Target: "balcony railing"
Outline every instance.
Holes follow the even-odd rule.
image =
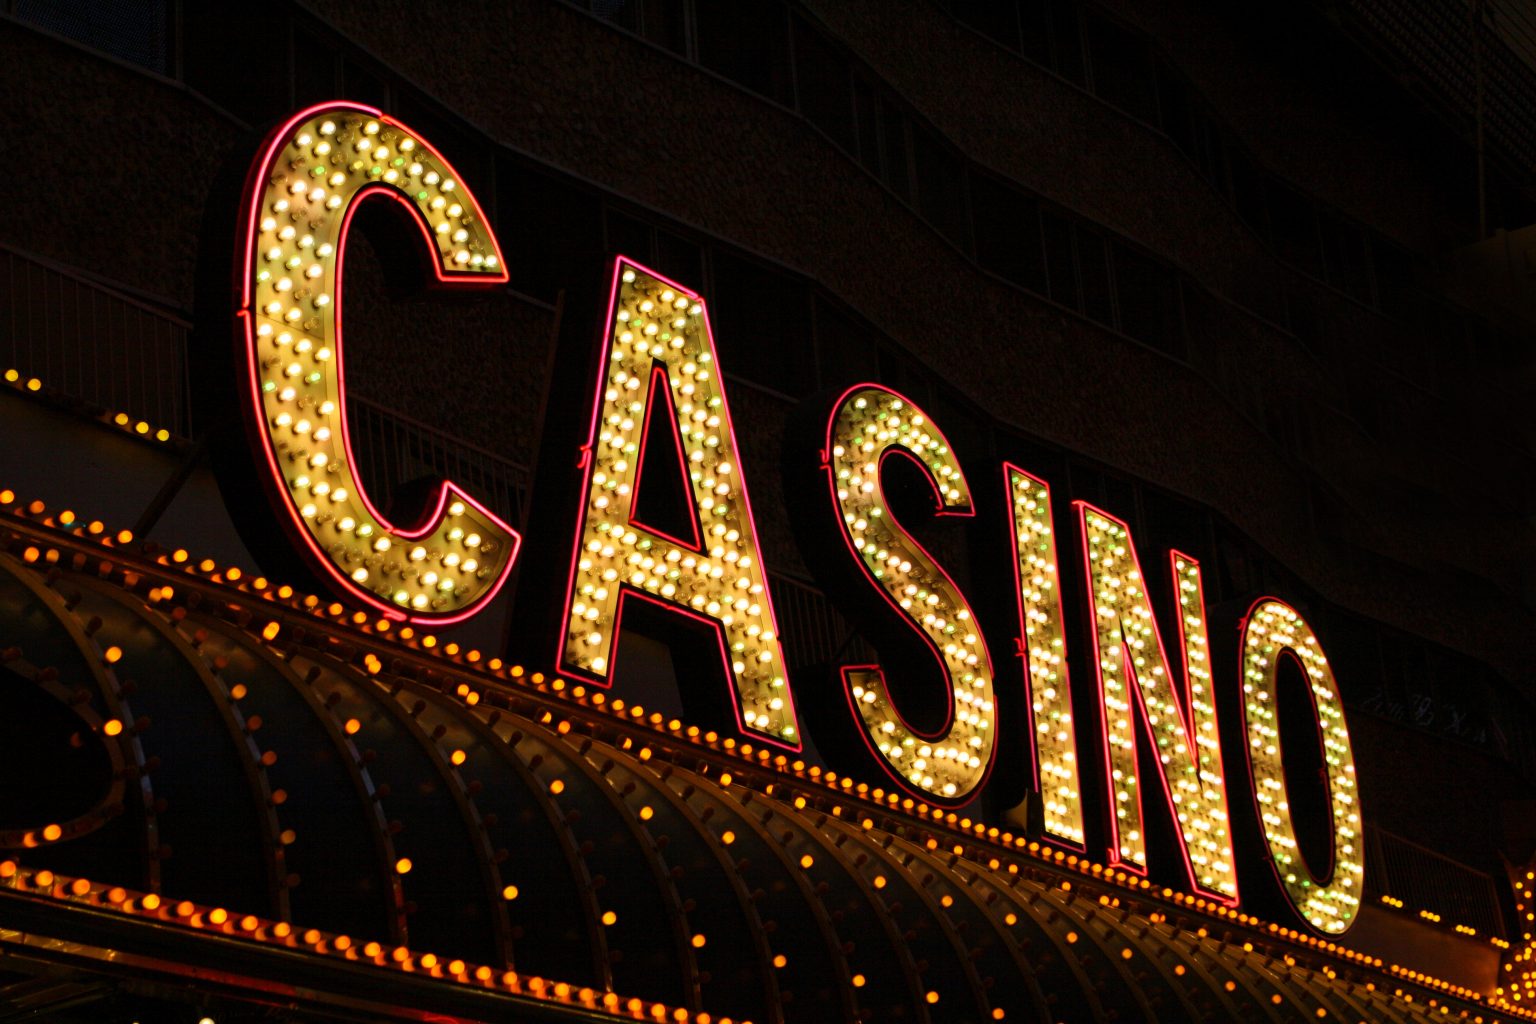
[[[187,359],[190,324],[173,313],[97,282],[92,282],[38,258],[0,246],[0,365],[40,379],[57,391],[106,410],[123,412],[184,437],[192,436]]]
[[[348,427],[357,470],[372,486],[386,491],[422,478],[451,480],[501,518],[522,527],[531,474],[525,466],[358,396],[348,399],[349,420]]]
[[[811,665],[870,660],[872,652],[869,646],[820,590],[786,576],[772,574],[770,582],[778,627],[790,662],[796,665]]]
[[[1465,925],[1475,929],[1479,938],[1507,937],[1496,886],[1490,875],[1388,831],[1368,825],[1366,829],[1366,896],[1373,900],[1388,895],[1404,902],[1404,909],[1412,912],[1427,911],[1440,916],[1440,923],[1448,926]]]

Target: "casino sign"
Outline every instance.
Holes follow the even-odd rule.
[[[500,247],[473,191],[429,140],[378,109],[340,101],[301,111],[270,134],[246,177],[214,305],[225,308],[241,433],[215,462],[249,547],[286,583],[164,551],[5,491],[0,580],[5,679],[31,718],[13,738],[50,766],[33,825],[0,835],[0,937],[28,956],[203,985],[227,999],[355,1018],[733,1020],[1441,1019],[1440,1009],[1481,1009],[1480,994],[1340,944],[1362,911],[1363,825],[1347,722],[1324,644],[1303,613],[1279,596],[1256,599],[1241,616],[1209,620],[1198,551],[1155,556],[1113,509],[1064,500],[1025,465],[977,463],[920,405],[880,382],[854,382],[806,408],[785,440],[784,485],[798,542],[826,591],[887,650],[927,654],[868,663],[789,667],[747,485],[772,469],[743,462],[705,297],[621,255],[611,261],[588,352],[571,352],[587,415],[551,432],[527,537],[457,484],[441,481],[411,516],[390,511],[357,470],[349,437],[341,284],[352,218],[367,200],[387,200],[417,229],[410,242],[440,289],[489,289],[509,282]],[[628,698],[616,661],[627,612],[670,624],[717,680],[717,729],[646,711]],[[1298,681],[1322,768],[1326,861],[1310,862],[1290,797],[1280,710],[1284,677]],[[510,588],[552,596],[533,657],[470,648],[435,633],[472,620]],[[959,582],[915,535],[914,480],[932,515],[987,523],[1003,587]],[[1020,762],[1030,819],[1005,816],[995,767]],[[1262,905],[1294,918],[1270,923],[1250,911]]]
[[[352,217],[369,198],[393,200],[415,223],[439,286],[483,287],[508,281],[499,246],[473,192],[428,140],[374,108],[335,102],[301,112],[273,133],[249,177],[239,254],[239,350],[251,444],[269,503],[311,571],[340,596],[395,621],[430,629],[472,618],[502,587],[515,567],[523,537],[453,484],[445,481],[415,523],[386,520],[355,471],[348,436],[340,282]],[[760,547],[743,464],[705,300],[686,288],[620,256],[614,261],[587,437],[577,454],[584,476],[569,536],[535,538],[540,547],[565,544],[570,552],[557,660],[564,673],[607,687],[626,607],[639,600],[705,624],[717,643],[740,737],[798,752],[802,749],[799,717]],[[808,559],[815,566],[848,565],[865,583],[859,601],[885,601],[929,652],[950,713],[936,730],[909,723],[880,665],[842,666],[837,675],[870,757],[896,788],[942,807],[964,807],[979,796],[1002,743],[1031,743],[1047,838],[1083,849],[1085,813],[1060,595],[1056,524],[1050,484],[1006,465],[1012,529],[994,539],[1017,565],[1015,593],[1029,677],[1029,728],[999,736],[997,665],[970,599],[892,514],[883,483],[888,459],[909,461],[927,478],[938,515],[973,515],[976,505],[967,473],[940,426],[907,398],[877,383],[848,387],[820,417],[823,435],[804,461],[817,467],[826,501],[807,501],[795,518],[831,523],[843,549]],[[1164,643],[1129,527],[1111,513],[1078,501],[1073,508],[1085,588],[1092,596],[1093,656],[1111,814],[1108,864],[1140,874],[1148,869],[1137,729],[1145,729],[1157,755],[1146,790],[1176,824],[1191,890],[1234,906],[1240,893],[1212,674],[1235,668],[1211,664],[1199,561],[1174,551],[1167,566],[1179,604],[1174,643]],[[1241,623],[1242,718],[1245,758],[1241,763],[1283,891],[1305,923],[1323,934],[1342,934],[1355,916],[1363,874],[1354,763],[1337,687],[1319,639],[1299,611],[1271,597],[1255,603]],[[1318,877],[1298,854],[1275,711],[1278,673],[1289,658],[1305,673],[1325,751],[1332,868]],[[641,467],[660,464],[688,500],[683,537],[644,522]],[[665,464],[647,450],[651,444],[671,446]]]

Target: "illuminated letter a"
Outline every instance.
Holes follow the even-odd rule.
[[[720,639],[722,659],[734,689],[741,728],[771,742],[800,750],[798,724],[746,487],[704,303],[699,296],[621,258],[615,263],[591,430],[583,452],[585,474],[579,527],[569,573],[560,660],[565,669],[607,683],[626,601],[638,598],[707,623]],[[639,522],[636,515],[646,443],[671,437],[686,473],[683,490],[691,507],[692,538],[681,539]]]

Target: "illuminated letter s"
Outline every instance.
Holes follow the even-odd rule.
[[[473,195],[434,147],[396,120],[366,106],[337,102],[305,110],[276,130],[250,175],[241,243],[240,324],[243,332],[249,432],[265,463],[266,490],[309,565],[338,591],[395,618],[445,625],[468,617],[493,596],[506,579],[521,540],[514,530],[449,482],[440,484],[434,510],[414,529],[392,525],[377,509],[354,470],[343,387],[340,285],[348,228],[360,202],[378,195],[401,203],[418,226],[441,286],[492,285],[508,281],[496,241]]]
[[[873,383],[850,388],[836,400],[821,453],[841,539],[857,563],[857,572],[885,598],[937,660],[946,693],[946,719],[938,731],[922,732],[912,726],[896,705],[880,665],[842,667],[845,692],[866,741],[887,773],[913,794],[956,806],[977,796],[994,760],[996,712],[991,658],[972,610],[959,588],[891,514],[881,474],[887,456],[913,460],[932,489],[938,515],[970,515],[970,488],[946,437],[918,406],[895,392]]]

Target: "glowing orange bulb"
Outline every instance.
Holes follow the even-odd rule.
[[[123,726],[122,722],[114,718],[105,722],[103,726],[103,732],[110,737],[114,737],[120,734],[123,730]]]
[[[413,865],[411,860],[407,857],[401,857],[396,861],[395,868],[398,874],[403,875],[408,874],[412,869]]]

